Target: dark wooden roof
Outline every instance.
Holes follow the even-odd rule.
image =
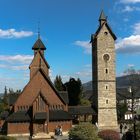
[[[95,115],[96,114],[92,107],[90,106],[70,106],[69,105],[68,110],[71,115],[84,115],[88,114],[91,115],[89,114],[93,115],[94,114]]]
[[[37,112],[36,114],[35,112],[34,119],[37,120],[46,120],[48,116],[47,112]]]
[[[21,94],[8,94],[8,103],[10,106],[14,104],[19,96]]]
[[[66,104],[69,104],[68,92],[66,91],[59,91],[59,94],[62,99],[63,99]]]
[[[38,49],[42,50],[46,50],[46,48],[44,44],[43,43],[39,37],[38,39],[35,43],[32,48],[34,50],[40,50]]]
[[[71,120],[72,119],[71,115],[67,112],[62,110],[50,110],[49,115],[49,119],[50,121],[54,121],[59,120],[57,121],[64,120]]]
[[[16,112],[15,112],[8,116],[8,119],[7,117],[6,121],[11,122],[17,122],[26,121],[30,121],[31,120],[29,115],[27,111],[18,111]]]

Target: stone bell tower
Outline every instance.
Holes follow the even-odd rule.
[[[96,109],[98,115],[97,119],[99,130],[103,130],[107,129],[118,130],[117,118],[116,107],[116,84],[115,65],[115,43],[116,37],[107,22],[107,19],[103,11],[102,11],[99,18],[99,26],[96,32],[96,33],[91,35],[92,51],[92,67],[93,95],[93,105],[94,109]]]

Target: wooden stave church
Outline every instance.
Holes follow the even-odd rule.
[[[39,37],[33,46],[32,49],[34,52],[34,57],[29,67],[30,71],[30,79],[28,83],[24,88],[22,92],[14,104],[11,108],[11,112],[9,116],[6,118],[7,126],[7,135],[11,135],[22,134],[33,136],[40,132],[47,133],[54,132],[56,126],[61,125],[63,129],[63,131],[69,131],[69,130],[72,126],[72,118],[70,114],[68,112],[68,95],[66,91],[62,92],[57,91],[50,79],[49,74],[49,70],[50,66],[49,65],[45,59],[44,54],[44,50],[45,52],[46,48],[43,43]]]

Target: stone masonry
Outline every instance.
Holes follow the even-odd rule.
[[[112,31],[108,24],[105,16],[102,10],[99,20],[100,25],[98,29],[95,34],[91,36],[92,48],[92,56],[93,82],[93,104],[98,113],[98,117],[97,119],[99,130],[105,130],[107,129],[118,130],[117,118],[116,107],[116,85],[115,66],[115,43],[116,37]]]

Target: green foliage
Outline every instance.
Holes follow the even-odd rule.
[[[140,140],[140,122],[136,123],[136,134],[137,140]]]
[[[8,96],[6,85],[4,91],[3,102],[6,107],[8,105],[8,101],[7,96],[8,98],[7,94]]]
[[[0,113],[4,111],[5,109],[4,103],[0,103]]]
[[[69,135],[70,139],[75,140],[102,140],[98,137],[97,133],[97,131],[95,127],[96,126],[91,125],[93,124],[87,123],[82,123],[78,125],[73,128],[69,131]]]
[[[91,104],[92,103],[88,100],[83,98],[80,100],[80,105],[85,106],[90,106]]]
[[[120,140],[120,136],[119,132],[118,132],[111,130],[104,130],[102,131],[101,131],[98,133],[99,137],[103,139],[104,140]]]
[[[121,103],[117,104],[117,110],[118,120],[124,120],[124,116],[125,114],[128,110],[127,104],[125,103]]]
[[[0,140],[15,140],[17,139],[12,137],[6,136],[0,136]]]
[[[8,94],[6,86],[5,86],[3,98],[2,102],[0,106],[0,107],[2,111],[8,109]]]
[[[57,75],[54,81],[54,84],[57,90],[60,91],[64,91],[65,90],[64,85],[62,81],[62,79],[60,75]]]
[[[68,92],[69,101],[69,105],[73,106],[76,105],[80,104],[80,101],[82,93],[82,84],[80,79],[75,80],[74,78],[70,78],[69,82],[65,83],[66,88]]]

